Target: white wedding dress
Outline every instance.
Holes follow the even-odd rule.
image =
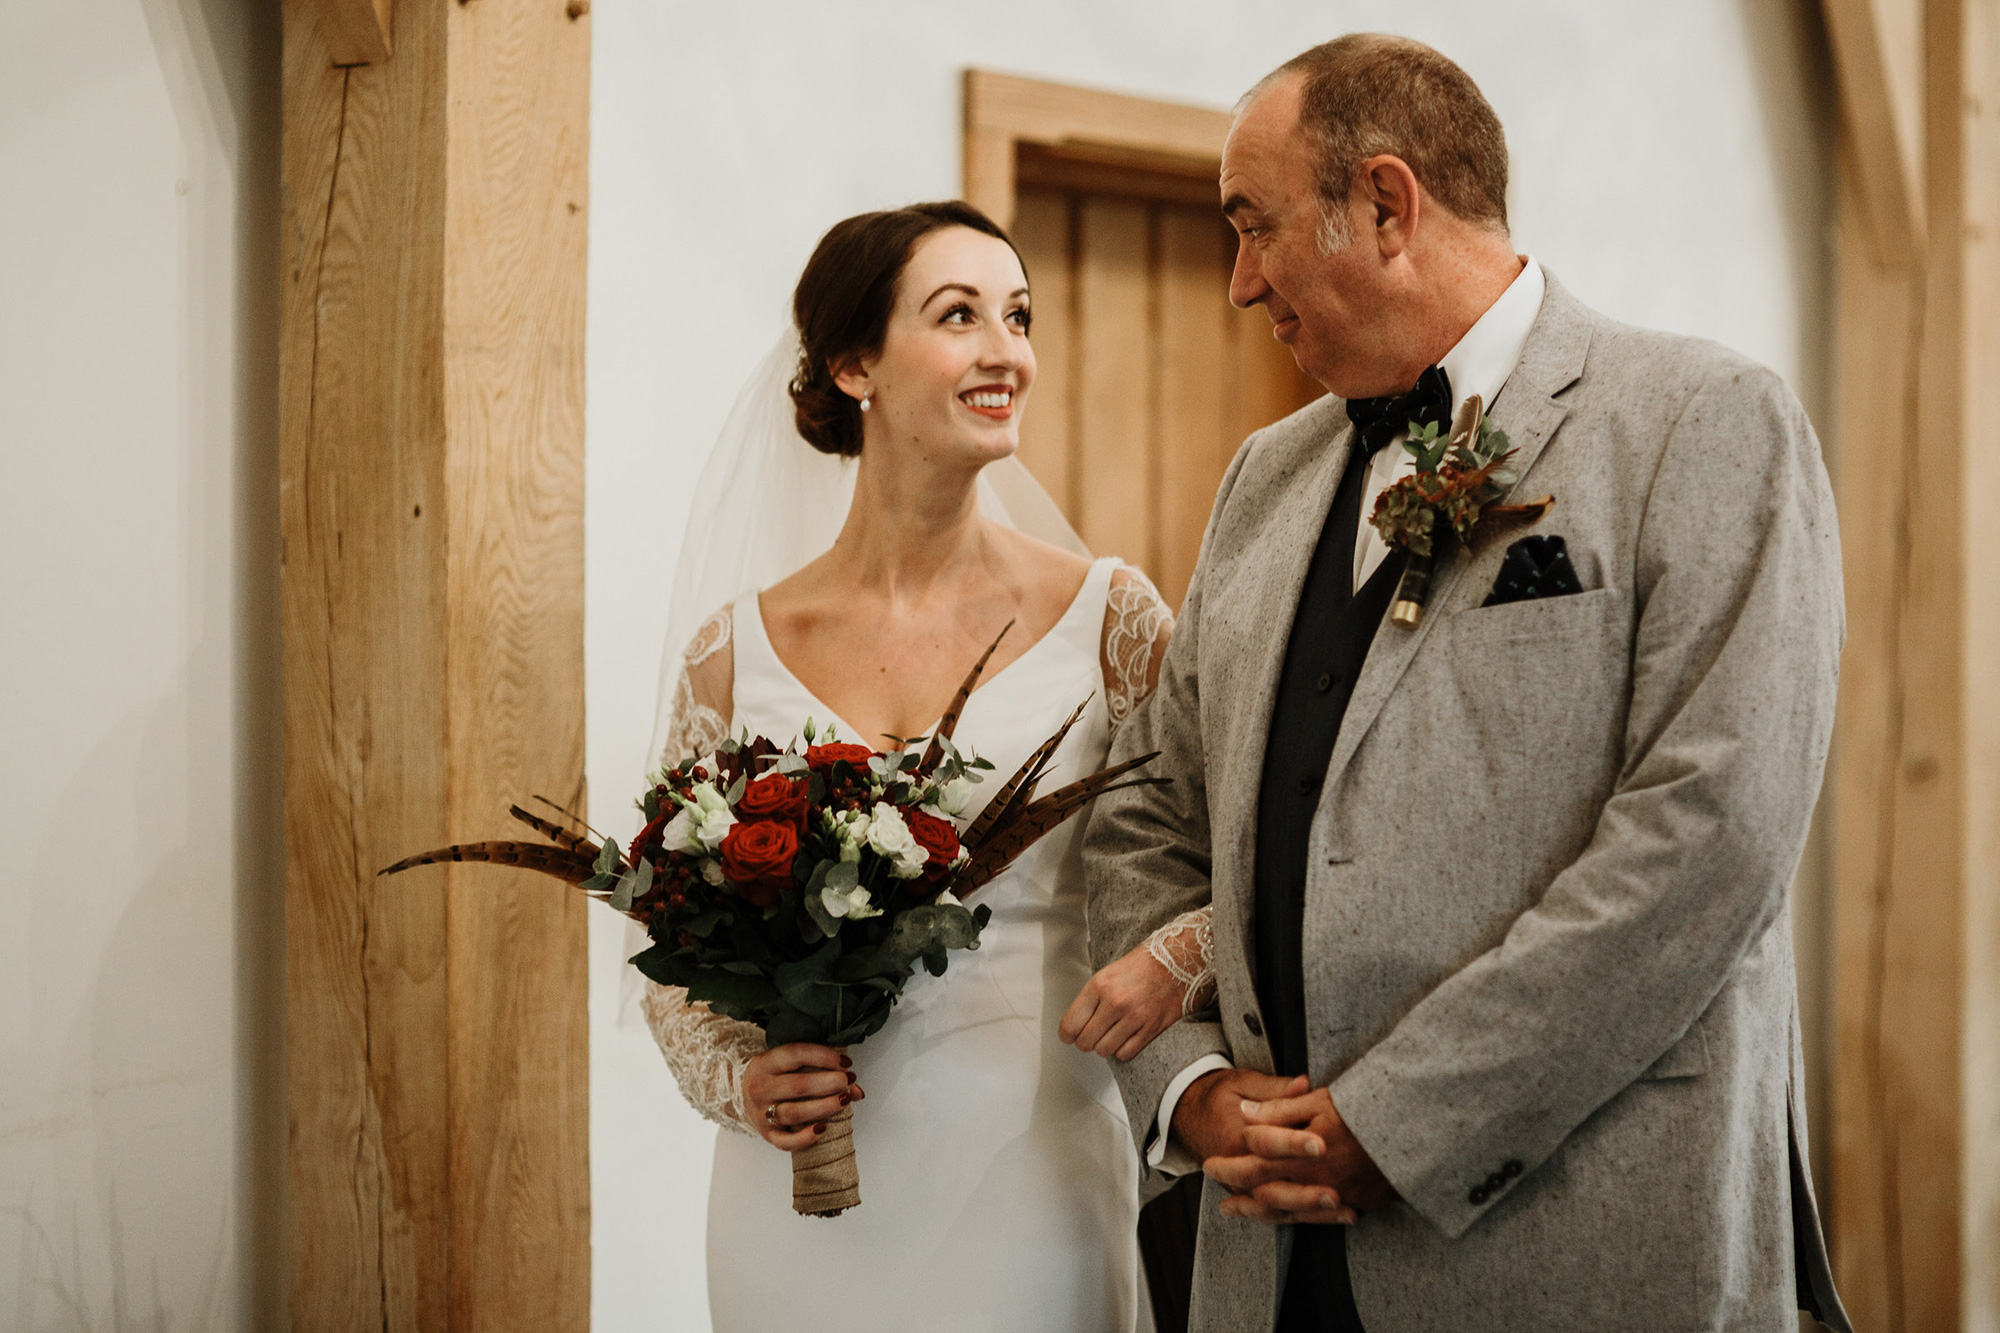
[[[647,984],[646,1017],[691,1104],[732,1131],[717,1138],[708,1215],[708,1284],[716,1333],[920,1333],[1126,1333],[1142,1309],[1135,1241],[1138,1163],[1107,1062],[1061,1043],[1056,1024],[1092,972],[1085,944],[1081,844],[1086,812],[1044,838],[975,897],[993,910],[977,951],[954,952],[943,978],[917,972],[883,1030],[852,1050],[863,1099],[853,1109],[862,1205],[835,1219],[802,1218],[791,1211],[791,1158],[748,1131],[740,1098],[743,1063],[764,1045],[758,1030],[686,1003],[684,991]],[[1049,791],[1101,768],[1113,728],[1147,692],[1171,618],[1145,576],[1109,558],[1094,561],[1075,599],[1053,630],[974,691],[957,727],[957,743],[997,766],[962,823],[1084,699],[1091,700],[1041,790]],[[690,667],[733,649],[729,718],[685,689],[676,701],[672,748],[694,754],[743,729],[785,743],[808,717],[839,725],[842,739],[869,742],[812,695],[773,652],[754,593],[703,625],[686,652]]]

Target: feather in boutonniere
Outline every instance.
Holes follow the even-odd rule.
[[[1453,540],[1470,547],[1493,521],[1511,527],[1537,522],[1553,503],[1553,496],[1519,505],[1496,504],[1519,478],[1506,464],[1515,452],[1504,431],[1494,428],[1484,413],[1481,397],[1473,394],[1463,404],[1448,435],[1442,436],[1437,425],[1412,423],[1405,447],[1413,454],[1416,470],[1385,488],[1378,497],[1369,520],[1389,546],[1409,553],[1391,608],[1390,620],[1404,630],[1420,625],[1441,545]]]

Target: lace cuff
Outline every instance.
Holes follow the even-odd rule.
[[[685,1098],[703,1117],[744,1134],[754,1133],[742,1097],[742,1077],[749,1060],[766,1048],[763,1033],[755,1026],[714,1013],[703,1003],[689,1003],[684,988],[663,986],[648,979],[642,1004],[646,1021]]]
[[[1102,660],[1109,724],[1113,732],[1152,692],[1157,683],[1160,661],[1173,626],[1173,618],[1153,583],[1138,568],[1121,564],[1113,573],[1107,594],[1102,644]]]
[[[1203,907],[1185,913],[1160,928],[1147,938],[1144,948],[1183,986],[1182,1017],[1187,1017],[1215,1005],[1217,986],[1213,965],[1212,907]]]

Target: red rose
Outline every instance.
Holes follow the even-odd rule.
[[[925,850],[929,858],[924,873],[926,879],[935,882],[948,872],[960,849],[960,845],[956,829],[952,822],[915,809],[907,809],[902,812],[916,845]]]
[[[835,742],[823,745],[809,746],[806,752],[806,761],[814,771],[823,771],[831,768],[835,762],[845,761],[859,770],[865,770],[868,762],[876,752],[865,745]]]
[[[803,821],[807,808],[807,783],[802,779],[791,778],[777,773],[769,773],[748,783],[736,807],[736,813],[744,820],[776,819],[796,824]]]
[[[627,864],[636,867],[646,846],[671,818],[675,808],[668,802],[663,802],[660,813],[642,829],[630,845]]]
[[[733,825],[725,836],[720,850],[724,877],[734,884],[741,896],[761,908],[776,904],[781,890],[793,882],[792,866],[799,849],[798,833],[792,824],[774,820],[760,820]]]

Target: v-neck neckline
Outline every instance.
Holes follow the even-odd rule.
[[[985,676],[968,698],[968,708],[972,699],[984,694],[1057,635],[1084,604],[1086,596],[1092,588],[1099,567],[1112,557],[1097,557],[1092,563],[1071,601],[1057,621],[1018,656],[990,675]],[[762,589],[751,595],[757,632],[767,656],[781,674],[814,706],[825,710],[829,721],[848,731],[858,740],[862,732],[834,710],[793,671],[780,655],[770,637],[762,609]],[[934,734],[941,717],[920,734],[926,736]]]

